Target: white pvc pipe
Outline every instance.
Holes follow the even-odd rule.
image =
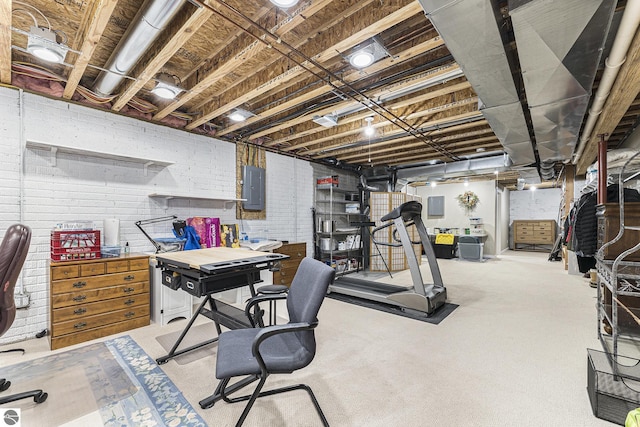
[[[636,0],[632,0],[627,3],[614,41],[609,56],[605,61],[605,70],[602,76],[585,124],[579,143],[578,150],[574,157],[573,164],[577,163],[583,153],[595,125],[619,72],[620,68],[626,59],[626,54],[640,24],[640,1]]]

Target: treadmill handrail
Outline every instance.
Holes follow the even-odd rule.
[[[402,247],[402,241],[397,236],[397,227],[393,230],[392,235],[393,240],[399,243],[389,242],[381,242],[376,240],[374,236],[376,232],[392,226],[396,224],[393,221],[375,228],[371,233],[371,238],[374,243],[379,245],[391,247]],[[405,223],[405,227],[409,227],[416,224],[414,220],[409,222]],[[422,243],[421,239],[420,241],[411,241],[411,243],[416,245]]]

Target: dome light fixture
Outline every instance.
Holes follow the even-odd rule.
[[[364,68],[372,64],[375,60],[373,49],[369,46],[355,52],[349,56],[349,61],[351,65],[357,68]]]
[[[166,99],[175,99],[183,90],[183,89],[175,85],[175,78],[167,73],[160,73],[156,79],[156,86],[150,91],[155,95],[161,98]]]
[[[46,28],[41,28],[36,26],[32,26],[28,35],[27,52],[45,61],[56,63],[63,63],[68,51],[68,47],[57,42],[56,37],[56,33],[50,29]]]
[[[297,4],[299,0],[270,0],[272,4],[280,8],[288,8],[293,6]]]
[[[242,122],[255,115],[249,111],[239,108],[234,109],[229,115],[229,119],[235,122]]]

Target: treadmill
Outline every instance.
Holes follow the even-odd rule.
[[[404,311],[409,311],[415,314],[429,316],[446,302],[447,292],[444,286],[433,248],[426,230],[421,218],[422,204],[416,201],[409,201],[396,208],[380,219],[388,223],[374,229],[371,235],[372,241],[378,245],[398,247],[403,247],[410,269],[413,285],[405,286],[393,285],[344,276],[337,279],[329,287],[329,291],[400,307]],[[424,284],[417,257],[413,249],[413,244],[422,244],[426,255],[434,283]],[[381,242],[375,240],[375,233],[394,225],[393,242]],[[412,241],[407,230],[410,226],[415,226],[420,237],[420,241]]]

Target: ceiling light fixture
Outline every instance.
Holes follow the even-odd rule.
[[[156,78],[156,86],[150,91],[155,95],[161,98],[166,99],[174,99],[184,90],[175,84],[175,77],[170,75],[166,73],[160,73]]]
[[[254,116],[254,114],[246,110],[239,108],[237,108],[228,115],[229,119],[236,122],[240,122],[244,121],[250,117]]]
[[[367,123],[366,128],[365,126],[364,131],[365,135],[369,136],[369,137],[374,135],[375,131],[375,130],[372,125],[372,123],[374,119],[373,117],[366,117],[365,120]]]
[[[469,186],[469,181],[466,177],[464,181],[464,186],[467,187]]]
[[[360,68],[364,68],[372,64],[375,60],[374,52],[370,45],[366,47],[361,49],[349,56],[349,61],[353,67]]]
[[[338,121],[338,117],[336,115],[332,115],[328,114],[330,115],[318,116],[319,115],[313,116],[312,121],[324,127],[330,128],[336,126]]]
[[[433,180],[430,184],[431,187],[433,188],[437,186],[437,183],[434,181]]]
[[[50,29],[32,26],[28,35],[27,50],[29,53],[45,61],[57,63],[63,63],[69,48],[66,46],[57,42],[56,33]]]
[[[288,8],[293,6],[297,4],[299,0],[270,0],[272,4],[273,4],[278,7],[283,8]]]

